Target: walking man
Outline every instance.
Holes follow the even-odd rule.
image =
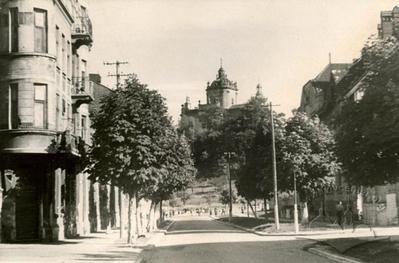
[[[339,202],[336,207],[336,212],[337,222],[343,231],[344,227],[343,223],[344,213],[344,208],[342,202],[343,201],[339,201]]]

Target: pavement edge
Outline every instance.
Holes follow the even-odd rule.
[[[321,247],[312,247],[305,250],[311,253],[322,257],[327,258],[336,262],[347,263],[364,263],[364,262],[358,259],[352,257],[346,256],[344,256],[340,254],[329,251],[328,250],[328,249]]]
[[[170,229],[175,222],[176,221],[173,221],[167,225],[164,229],[157,230],[153,232],[159,234],[156,239],[156,237],[151,238],[144,246],[143,246],[135,263],[145,263],[145,259],[143,258],[142,253],[145,250],[149,250],[155,248],[158,242],[164,237],[166,232]]]

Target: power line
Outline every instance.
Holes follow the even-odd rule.
[[[128,76],[131,74],[123,74],[119,72],[119,69],[120,65],[127,64],[129,63],[125,61],[120,61],[116,60],[115,62],[103,62],[103,64],[107,66],[111,66],[115,65],[115,74],[108,74],[109,77],[116,77],[116,88],[119,88],[120,86],[120,77],[123,76]]]

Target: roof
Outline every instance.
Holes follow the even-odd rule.
[[[229,109],[240,109],[244,108],[247,104],[247,103],[243,104],[236,104],[232,105]]]
[[[232,81],[227,78],[227,75],[222,67],[220,67],[220,69],[218,71],[218,75],[216,76],[216,80],[213,81],[211,85],[208,85],[207,90],[212,89],[227,89],[238,90],[237,85],[237,83]]]
[[[392,14],[393,16],[392,11],[381,11],[381,16],[392,16]]]
[[[350,63],[329,63],[323,70],[323,71],[318,74],[313,80],[313,81],[318,82],[330,82],[331,77],[331,73],[333,75],[335,83],[336,82],[337,83],[345,76],[349,69],[352,64]]]

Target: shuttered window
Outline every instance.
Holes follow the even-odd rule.
[[[18,16],[18,8],[10,8],[9,13],[9,22],[10,28],[9,26],[9,31],[10,39],[9,37],[10,43],[10,51],[13,52],[18,52],[18,29],[19,25]]]
[[[16,83],[11,83],[9,89],[9,128],[12,129],[16,129],[19,127],[20,119],[19,121],[18,108],[18,84]]]
[[[34,36],[35,40],[34,44],[35,48],[35,52],[46,53],[47,53],[47,41],[48,43],[47,34],[47,11],[39,9],[34,9]]]

